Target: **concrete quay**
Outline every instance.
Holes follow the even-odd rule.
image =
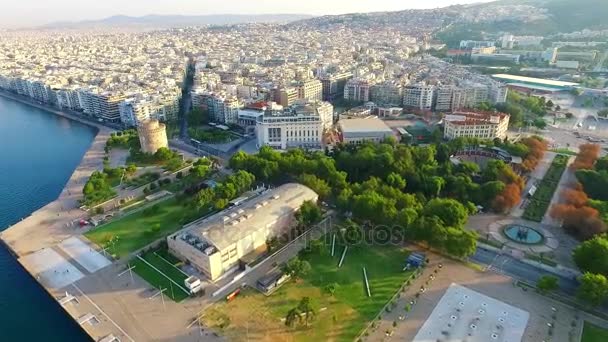
[[[215,341],[220,339],[212,333],[192,322],[201,308],[207,304],[205,298],[189,298],[179,304],[157,295],[158,291],[134,273],[126,271],[126,260],[107,260],[99,249],[85,238],[77,222],[88,215],[79,208],[79,201],[82,197],[82,188],[93,171],[102,169],[105,144],[112,130],[108,128],[71,115],[1,93],[1,95],[98,128],[98,132],[91,145],[57,199],[36,211],[0,234],[0,239],[9,249],[25,269],[64,309],[94,341]]]

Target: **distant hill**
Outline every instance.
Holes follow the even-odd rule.
[[[545,35],[578,31],[585,29],[608,29],[608,0],[500,0],[494,2],[461,6],[453,6],[446,9],[458,10],[450,26],[438,34],[439,38],[449,43],[453,43],[462,39],[481,39],[484,34],[493,34],[503,32],[508,32],[520,35]]]
[[[568,32],[580,30],[587,28],[608,28],[608,0],[525,0],[534,6],[547,9],[550,16],[550,20],[562,32]]]
[[[406,30],[411,27],[449,28],[441,31],[442,38],[463,37],[476,39],[470,35],[480,35],[487,33],[510,32],[516,34],[531,34],[544,35],[553,33],[578,31],[587,28],[593,29],[608,28],[608,0],[499,0],[491,2],[463,5],[455,5],[442,8],[427,10],[408,10],[392,12],[357,13],[338,15],[322,16],[290,23],[289,26],[295,26],[305,28],[328,28],[340,26],[347,26],[353,28],[360,28],[386,26]]]
[[[313,18],[313,15],[297,14],[274,14],[244,15],[226,14],[224,15],[149,15],[138,17],[119,15],[106,18],[99,20],[92,20],[73,22],[58,22],[45,25],[40,28],[49,29],[72,28],[86,28],[121,27],[144,28],[168,28],[192,26],[217,25],[228,25],[246,23],[286,23],[298,20]]]

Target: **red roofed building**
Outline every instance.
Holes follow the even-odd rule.
[[[258,101],[246,105],[245,108],[250,109],[262,110],[266,110],[269,104],[265,101]]]
[[[460,137],[473,137],[483,139],[492,139],[496,138],[503,139],[506,137],[510,116],[504,113],[494,112],[468,111],[458,111],[445,116],[444,121],[444,137],[447,139],[452,139]]]

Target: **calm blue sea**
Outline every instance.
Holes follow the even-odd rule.
[[[56,198],[93,140],[95,132],[92,128],[57,116],[51,113],[4,98],[0,96],[0,230],[4,229]],[[0,341],[91,341],[81,329],[17,262],[5,247],[0,246]]]

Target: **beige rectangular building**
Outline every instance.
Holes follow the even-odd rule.
[[[342,142],[347,143],[359,144],[367,141],[376,142],[380,142],[389,137],[395,135],[391,128],[386,125],[381,119],[369,118],[341,119],[338,123],[338,127],[341,134],[341,138]]]
[[[454,139],[460,137],[473,137],[483,139],[493,139],[495,138],[504,139],[507,133],[510,116],[504,113],[470,112],[455,112],[451,114],[444,117],[444,137],[447,139]]]
[[[268,191],[231,208],[222,211],[203,220],[186,226],[178,232],[167,237],[168,246],[171,253],[180,259],[188,262],[210,279],[214,280],[238,267],[242,257],[261,249],[265,249],[266,241],[287,231],[293,222],[294,215],[303,203],[308,200],[316,202],[318,197],[314,191],[303,185],[294,183],[290,183]]]

